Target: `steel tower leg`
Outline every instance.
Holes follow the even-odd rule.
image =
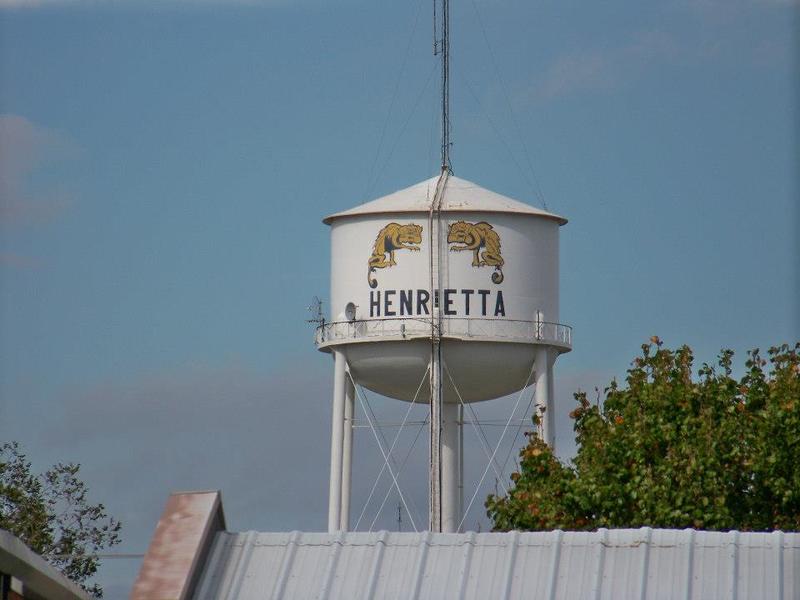
[[[430,532],[442,532],[442,419],[443,397],[442,389],[440,345],[438,341],[432,342],[430,381],[431,394],[430,403],[430,432],[429,439],[430,443],[429,484],[429,516]]]
[[[341,351],[334,349],[334,387],[332,413],[332,420],[330,470],[328,527],[329,534],[338,531],[340,527],[342,502],[342,487],[344,422],[346,383],[346,360]]]
[[[554,435],[553,426],[554,422],[553,415],[554,412],[551,394],[553,389],[551,382],[552,374],[552,366],[549,355],[548,348],[540,345],[536,348],[534,369],[535,371],[535,400],[537,409],[537,413],[541,419],[541,437],[544,442],[550,446],[553,447]]]
[[[464,516],[464,500],[463,496],[464,492],[464,406],[459,401],[458,408],[458,426],[459,438],[458,467],[459,471],[458,478],[458,508],[459,522]]]
[[[441,532],[457,532],[461,520],[460,507],[460,475],[461,425],[459,421],[460,403],[444,402],[442,406],[441,479]]]
[[[352,470],[353,426],[354,410],[355,390],[353,382],[349,376],[346,379],[344,415],[344,425],[342,471],[341,507],[340,522],[340,529],[343,531],[349,531]]]
[[[548,353],[547,388],[548,400],[548,409],[545,414],[545,418],[549,433],[549,440],[548,444],[554,453],[556,449],[555,428],[555,416],[556,412],[555,405],[554,380],[553,371],[557,354],[555,350],[549,348]]]

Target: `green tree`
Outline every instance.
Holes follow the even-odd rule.
[[[21,539],[32,549],[97,598],[102,598],[102,588],[96,583],[89,585],[86,581],[97,572],[99,565],[98,551],[119,543],[120,523],[107,515],[103,504],[89,504],[86,485],[78,478],[80,465],[59,463],[40,475],[31,473],[31,463],[27,461],[17,442],[5,442],[0,445],[0,528],[5,529]]]
[[[714,530],[800,530],[800,345],[772,347],[765,361],[757,349],[748,353],[745,375],[738,379],[732,377],[733,351],[722,350],[716,366],[703,365],[693,379],[693,354],[687,345],[670,351],[655,336],[629,368],[624,388],[613,381],[605,390],[605,402],[590,403],[585,393],[574,394],[579,406],[571,413],[578,446],[577,455],[569,464],[560,462],[535,434],[528,434],[528,443],[520,452],[520,471],[512,474],[513,486],[506,496],[489,495],[485,506],[496,530],[548,530],[552,529],[591,530],[600,527],[635,527],[698,528]]]

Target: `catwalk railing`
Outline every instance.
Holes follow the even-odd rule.
[[[475,318],[443,318],[441,322],[440,337],[469,340],[500,341],[537,344],[550,344],[570,349],[572,345],[572,327],[563,324],[539,321]],[[430,338],[432,330],[431,319],[406,317],[330,322],[321,324],[315,331],[315,343],[320,347],[336,344],[369,341],[407,339]]]

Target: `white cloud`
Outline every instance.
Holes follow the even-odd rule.
[[[43,191],[31,191],[30,178],[35,171],[52,161],[74,156],[77,152],[77,146],[61,134],[40,126],[21,116],[12,114],[1,114],[0,119],[0,223],[5,225],[40,221],[49,219],[63,210],[68,204],[68,199],[63,192],[51,189]]]
[[[169,492],[184,489],[223,489],[228,525],[236,529],[257,528],[264,530],[301,529],[322,530],[325,524],[330,421],[330,371],[297,366],[266,374],[236,364],[224,366],[191,365],[64,390],[57,395],[0,403],[0,439],[18,439],[38,472],[57,461],[81,463],[81,477],[88,485],[92,502],[104,502],[110,513],[123,522],[123,544],[113,551],[137,553],[145,551]],[[110,561],[99,574],[109,599],[126,598],[139,563]]]
[[[541,95],[547,98],[551,98],[585,89],[605,89],[611,87],[616,79],[612,62],[610,62],[609,57],[597,52],[587,52],[583,53],[576,53],[559,57],[548,69],[541,87]]]
[[[0,266],[6,267],[19,270],[31,270],[40,268],[41,262],[35,258],[8,252],[0,252]]]
[[[543,81],[537,83],[537,95],[548,99],[571,93],[587,90],[606,90],[614,88],[631,79],[651,64],[658,61],[675,59],[681,55],[683,51],[677,41],[670,35],[657,31],[638,32],[627,44],[612,48],[577,52],[561,56],[552,63],[544,76]]]
[[[729,10],[711,11],[709,7],[717,5],[717,0],[703,0],[691,5],[692,9],[704,12],[702,18],[706,25],[702,36],[679,35],[657,30],[639,31],[630,36],[627,41],[616,46],[583,49],[556,57],[540,78],[532,84],[523,96],[547,100],[580,92],[607,92],[629,85],[648,73],[667,65],[693,67],[699,64],[727,60],[747,61],[751,64],[772,67],[786,64],[791,52],[787,39],[751,39],[748,46],[731,31],[728,21],[755,17],[754,12],[755,0],[749,0],[749,13],[741,2],[736,2]],[[758,4],[777,4],[782,0],[759,0]]]

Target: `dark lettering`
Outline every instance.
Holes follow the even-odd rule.
[[[380,301],[381,291],[370,291],[370,317],[380,317]]]
[[[498,290],[496,300],[496,305],[495,309],[494,316],[505,316],[505,312],[504,305],[502,290]]]
[[[392,305],[392,300],[390,300],[390,295],[393,296],[396,294],[396,290],[386,290],[384,293],[384,316],[388,317],[397,315],[395,311],[389,309]]]
[[[483,317],[487,315],[487,297],[491,290],[477,290],[477,294],[481,295],[482,309],[481,313]]]
[[[413,302],[413,290],[400,290],[400,315],[411,315],[413,310],[412,306]]]
[[[445,289],[444,292],[444,309],[445,315],[451,316],[457,314],[456,311],[451,309],[453,302],[451,295],[455,294],[457,290],[453,289]]]
[[[422,289],[424,290],[417,290],[417,303],[416,314],[421,315],[424,308],[424,314],[429,315],[428,303],[430,296],[429,291]]]
[[[461,292],[464,296],[465,300],[465,316],[470,316],[470,297],[474,292],[474,290],[463,289]]]

